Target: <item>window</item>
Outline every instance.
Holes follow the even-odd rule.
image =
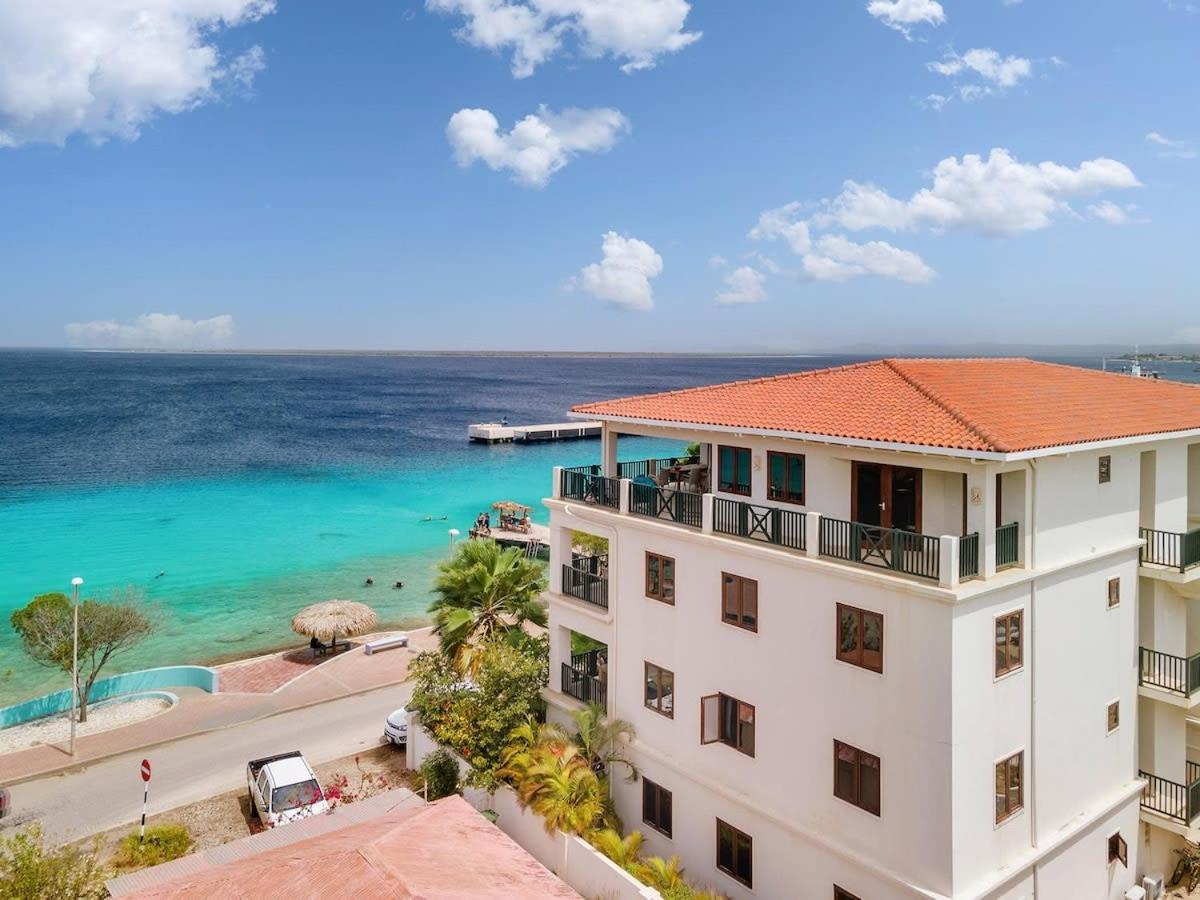
[[[1108,838],[1108,862],[1119,861],[1124,867],[1128,868],[1127,857],[1127,843],[1122,837],[1118,831]]]
[[[881,776],[881,762],[879,758],[835,739],[834,744],[834,795],[839,798],[877,816],[880,815]]]
[[[722,572],[722,621],[752,631],[758,631],[757,581]]]
[[[729,875],[747,887],[752,887],[752,837],[717,818],[717,868]]]
[[[751,494],[751,451],[747,448],[720,446],[718,450],[718,489],[724,492],[746,495]]]
[[[1107,607],[1111,609],[1119,605],[1120,601],[1120,577],[1108,579],[1107,588]]]
[[[672,836],[672,796],[671,792],[643,777],[643,822],[668,837]]]
[[[647,708],[673,719],[674,676],[672,672],[646,661],[645,670],[644,704]]]
[[[1107,732],[1111,733],[1118,729],[1119,725],[1119,701],[1114,701],[1107,706]]]
[[[845,662],[881,673],[883,669],[883,615],[838,603],[837,607],[838,623],[837,648],[837,659]]]
[[[834,900],[861,900],[857,896],[834,884]]]
[[[675,601],[675,562],[672,558],[653,553],[647,552],[645,556],[646,565],[645,580],[645,592],[647,597],[673,605]]]
[[[1109,483],[1111,480],[1111,456],[1105,455],[1099,457],[1098,464],[1098,477],[1099,483]]]
[[[723,693],[701,697],[701,744],[718,742],[726,744],[749,756],[755,756],[755,707]]]
[[[998,824],[1008,819],[1023,808],[1023,750],[997,763],[995,767],[995,822]]]
[[[768,499],[804,505],[805,456],[801,454],[774,452],[767,453],[768,474]]]
[[[1023,667],[1023,641],[1022,637],[1023,611],[1016,611],[995,618],[995,672],[996,678]]]

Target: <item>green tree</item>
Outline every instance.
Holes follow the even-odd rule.
[[[529,637],[523,629],[527,623],[544,627],[547,622],[547,612],[539,597],[547,586],[542,565],[525,557],[518,548],[503,549],[493,541],[469,540],[458,544],[454,557],[440,565],[434,588],[437,595],[429,609],[434,619],[434,633],[438,635],[442,652],[456,663],[460,672],[475,673],[479,667],[478,649],[493,638],[501,637],[513,644],[520,644]]]
[[[623,839],[618,831],[610,828],[604,828],[590,835],[589,840],[596,849],[617,865],[629,872],[635,873],[641,861],[641,852],[644,840],[642,833],[635,830]]]
[[[638,778],[638,770],[624,754],[623,744],[635,736],[635,729],[631,722],[621,719],[608,719],[602,706],[593,703],[581,710],[572,711],[571,715],[577,729],[574,739],[593,770],[599,777],[606,778],[614,764],[620,764],[628,768],[627,780],[631,782]]]
[[[93,686],[103,668],[115,657],[131,649],[152,633],[155,625],[130,588],[104,603],[92,598],[83,600],[79,608],[79,681],[74,687],[79,693],[81,723],[87,721],[87,703]],[[72,669],[73,613],[70,599],[60,592],[37,596],[27,605],[11,614],[11,624],[21,637],[25,652],[38,663],[70,673]]]
[[[428,801],[436,801],[459,791],[459,762],[445,749],[439,748],[428,755],[419,767],[419,772],[423,780]]]
[[[542,818],[546,831],[552,834],[556,831],[586,836],[601,824],[605,811],[604,789],[577,746],[569,742],[564,743],[551,736],[549,740],[526,747],[518,747],[506,756],[507,764],[497,773],[512,782],[518,801],[522,808],[528,808]]]
[[[40,825],[36,824],[0,839],[0,900],[101,900],[109,895],[104,884],[104,871],[97,858],[94,845],[90,851],[70,845],[57,848],[47,847]]]
[[[609,550],[609,543],[606,538],[575,529],[572,533],[572,546],[579,549],[588,555],[595,556],[602,556],[607,554]]]

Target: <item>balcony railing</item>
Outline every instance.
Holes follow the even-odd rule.
[[[1013,522],[996,528],[995,541],[996,568],[998,569],[1017,565],[1019,561],[1019,522]]]
[[[562,692],[584,703],[595,703],[607,709],[607,647],[580,654],[573,654],[571,664],[563,662],[561,668],[561,688]]]
[[[977,577],[979,573],[980,534],[975,532],[961,537],[959,543],[959,576],[961,580]]]
[[[607,556],[584,556],[576,558],[573,562],[562,566],[562,593],[576,598],[605,610],[608,610],[608,595]]]
[[[805,535],[805,514],[801,511],[772,507],[765,507],[715,496],[713,503],[713,531],[720,534],[749,539],[801,551],[806,550]]]
[[[674,457],[618,462],[617,467],[618,477],[633,479],[640,476],[644,476],[654,479],[664,470],[676,466],[694,464],[700,461],[698,457],[679,456],[681,457]]]
[[[1187,697],[1200,690],[1200,654],[1185,658],[1141,647],[1139,654],[1139,684],[1155,687]]]
[[[620,480],[592,473],[592,469],[598,467],[579,467],[574,469],[564,469],[561,474],[561,497],[614,509],[620,509]]]
[[[1188,826],[1200,813],[1200,777],[1194,777],[1200,771],[1200,767],[1189,761],[1187,765],[1187,776],[1190,780],[1186,785],[1173,782],[1144,771],[1139,771],[1139,776],[1147,781],[1142,793],[1141,802],[1142,808],[1159,814]]]
[[[940,573],[940,541],[938,537],[892,528],[886,528],[855,522],[822,517],[820,521],[820,540],[819,551],[822,556],[883,568],[904,574],[936,580]]]
[[[636,515],[659,519],[665,519],[679,524],[700,528],[702,524],[703,495],[687,491],[660,487],[650,484],[640,484],[635,482],[630,484],[630,512]]]
[[[1145,542],[1140,554],[1141,564],[1161,566],[1184,572],[1200,564],[1200,527],[1184,533],[1170,532],[1147,528],[1140,528],[1140,536]]]

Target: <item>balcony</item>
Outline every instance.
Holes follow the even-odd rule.
[[[715,497],[713,501],[713,532],[721,534],[766,543],[799,551],[806,551],[806,532],[805,513],[797,510],[760,506],[744,502]]]
[[[1139,530],[1140,536],[1145,542],[1140,554],[1140,561],[1143,566],[1153,566],[1185,573],[1200,565],[1200,527],[1184,533],[1163,531],[1144,527]]]
[[[822,517],[820,521],[820,556],[887,569],[899,573],[937,580],[940,572],[940,538],[899,529],[867,525],[861,523]]]
[[[607,647],[571,655],[571,663],[562,662],[561,667],[561,692],[579,701],[590,704],[595,703],[607,709]]]
[[[1158,689],[1191,700],[1200,690],[1200,653],[1185,658],[1141,647],[1139,653],[1139,685]]]
[[[1187,760],[1186,771],[1187,784],[1180,784],[1141,770],[1138,776],[1146,780],[1141,799],[1141,809],[1162,816],[1186,827],[1190,827],[1200,815],[1200,764]]]
[[[571,563],[562,565],[562,593],[604,610],[608,610],[608,555],[599,556],[577,556]]]

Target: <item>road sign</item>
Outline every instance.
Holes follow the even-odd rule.
[[[148,759],[143,759],[141,763],[141,777],[144,782],[149,782],[151,778],[151,765]]]
[[[145,824],[148,801],[148,787],[151,777],[151,765],[148,759],[141,760],[140,772],[144,785],[143,807],[139,837],[139,845],[144,841]]]

